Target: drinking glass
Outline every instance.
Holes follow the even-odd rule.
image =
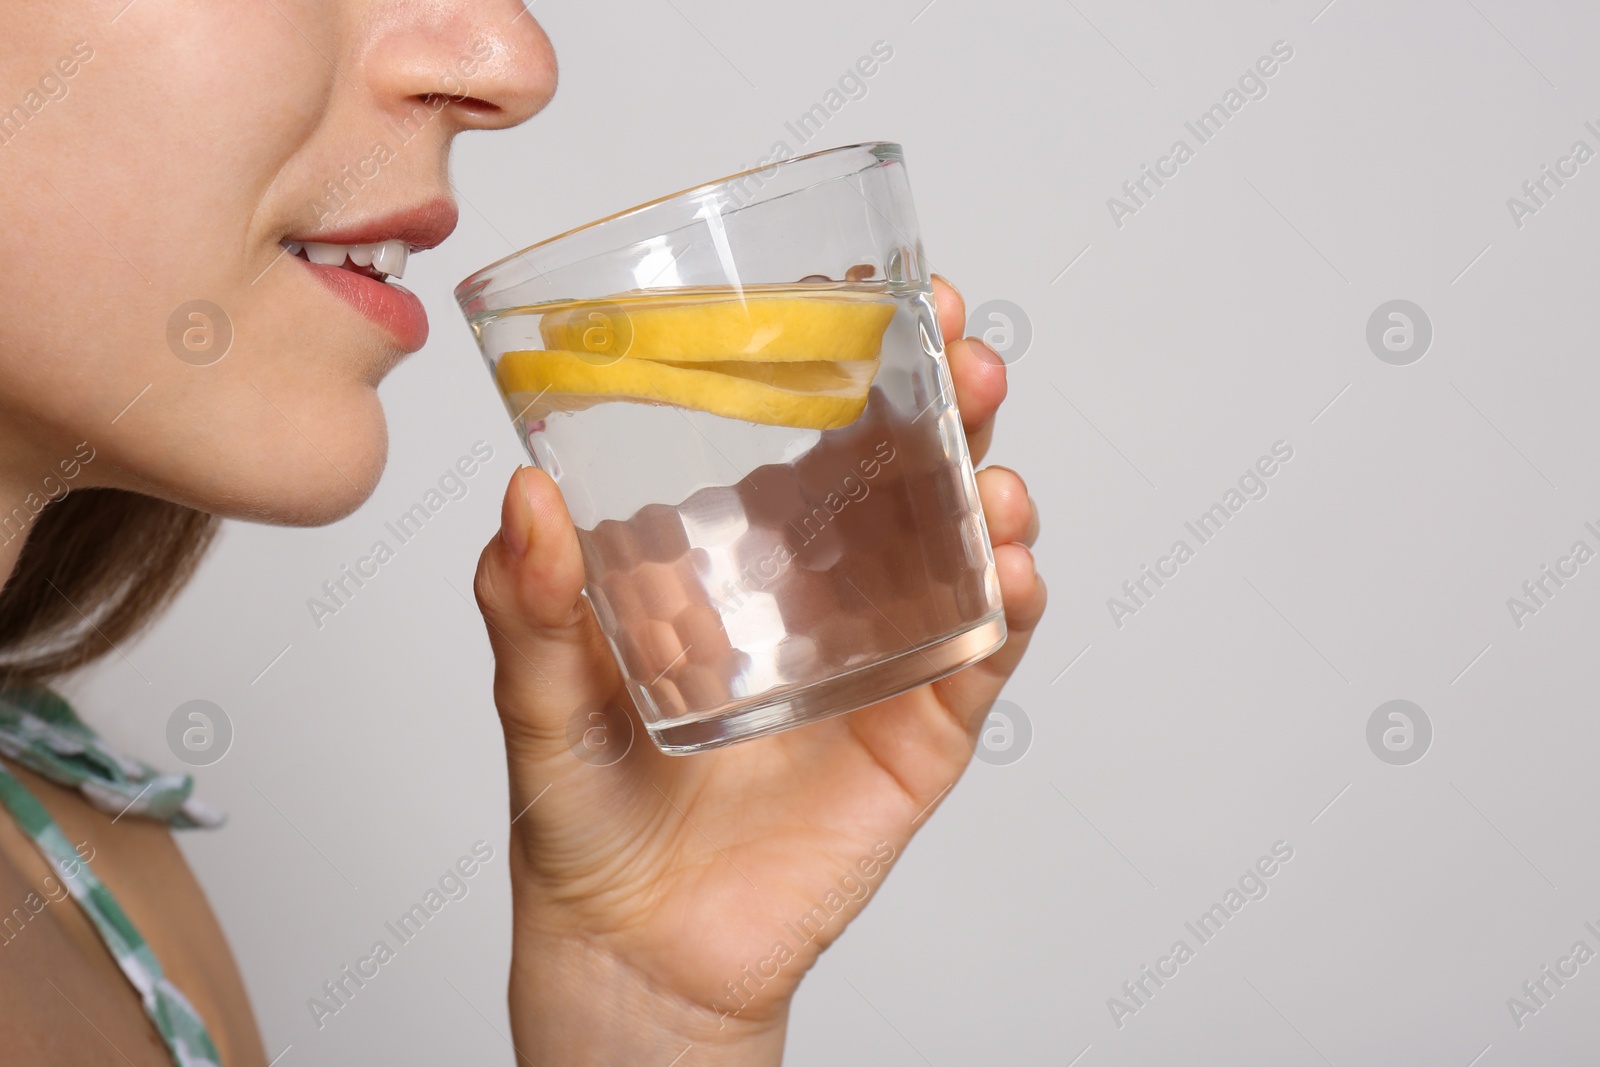
[[[878,702],[972,664],[998,649],[1006,635],[996,570],[946,361],[901,146],[878,141],[812,153],[675,193],[546,240],[482,269],[458,285],[455,294],[532,461],[558,483],[578,531],[589,598],[646,732],[661,751],[684,755],[776,732]]]

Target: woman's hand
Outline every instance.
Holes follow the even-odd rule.
[[[513,477],[505,498],[501,530],[481,556],[475,585],[496,659],[495,694],[507,739],[511,797],[511,859],[515,921],[510,1010],[517,1049],[530,1063],[668,1063],[693,1045],[693,1063],[779,1063],[789,1002],[800,979],[882,883],[888,867],[965,769],[990,705],[1018,664],[1047,599],[1028,547],[1038,534],[1038,514],[1019,476],[1003,466],[979,471],[977,481],[998,567],[1010,638],[990,658],[936,682],[860,711],[689,758],[662,755],[641,733],[621,760],[599,767],[573,753],[570,731],[594,709],[612,709],[608,728],[626,740],[629,701],[587,598],[580,596],[584,575],[576,533],[556,486],[544,472],[524,466]],[[972,457],[981,460],[1006,389],[1004,365],[981,341],[959,338],[966,314],[958,292],[935,278],[939,320]]]

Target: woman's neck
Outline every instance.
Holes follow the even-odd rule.
[[[14,571],[22,549],[37,522],[39,512],[48,498],[48,490],[43,480],[49,469],[38,460],[33,450],[19,445],[4,425],[0,425],[0,478],[0,589],[4,586]]]
[[[11,578],[27,538],[31,535],[46,504],[98,482],[99,470],[89,471],[80,448],[69,438],[63,438],[52,425],[30,418],[27,414],[0,410],[0,588]]]
[[[15,569],[21,550],[26,538],[25,533],[12,537],[9,530],[0,537],[0,588],[3,588]],[[12,539],[7,541],[7,536]]]
[[[4,587],[15,569],[20,553],[36,517],[27,505],[27,489],[19,489],[20,481],[8,476],[13,473],[0,466],[0,588]]]

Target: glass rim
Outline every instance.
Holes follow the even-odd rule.
[[[826,157],[867,150],[880,161],[903,161],[903,148],[900,142],[877,140],[853,143],[819,150],[743,170],[665,194],[569,229],[513,252],[475,271],[455,286],[453,294],[459,304],[464,302],[469,290],[473,299],[479,299],[497,292],[484,287],[493,275],[512,263],[536,251],[670,202],[689,199],[753,175],[766,174]],[[763,201],[758,198],[740,207],[752,206]]]

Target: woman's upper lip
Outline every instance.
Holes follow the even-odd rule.
[[[458,221],[458,208],[451,199],[440,197],[418,206],[364,221],[353,221],[332,228],[298,232],[287,236],[283,239],[299,243],[312,242],[343,245],[372,244],[390,240],[404,241],[413,251],[430,249],[443,242],[453,231]]]

